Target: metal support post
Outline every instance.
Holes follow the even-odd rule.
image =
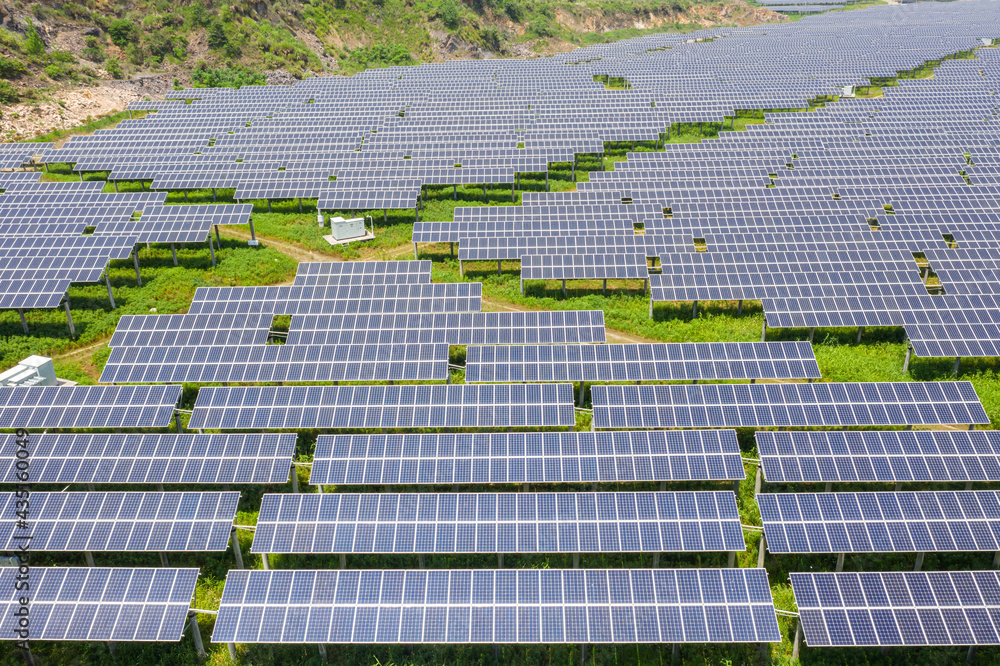
[[[498,553],[497,556],[498,565],[498,569],[503,569],[504,567],[503,553]]]
[[[584,398],[585,382],[581,380],[580,384],[578,396],[578,404],[581,408],[584,403]]]
[[[191,629],[192,638],[195,645],[196,653],[199,657],[203,658],[207,656],[204,646],[198,623],[196,618],[196,614],[192,612],[193,613],[189,613],[190,621],[189,625]]]
[[[320,658],[324,663],[328,663],[328,657],[326,649],[324,644],[318,644],[317,646]]]
[[[766,331],[767,327],[766,318],[765,318],[762,325],[761,338],[761,342],[765,342],[766,340]]]
[[[249,245],[254,246],[259,245],[255,235],[255,229],[253,224],[252,217],[248,219],[248,222],[251,234],[251,241],[248,242]]]
[[[180,416],[178,412],[174,412],[176,413],[174,414],[176,427],[178,433],[181,433],[182,431]]]
[[[967,481],[964,490],[967,491],[971,491],[973,488],[973,482],[971,481]]]
[[[825,486],[825,488],[824,492],[828,492],[826,493],[832,492],[832,482],[827,482]]]
[[[113,186],[116,193],[118,193],[119,192],[116,180],[114,183],[113,181]]]
[[[672,650],[672,665],[677,664],[680,660],[680,643],[674,643]]]
[[[811,344],[814,340],[815,330],[815,327],[810,327],[809,331],[808,340]]]
[[[113,310],[116,309],[116,306],[112,290],[110,283],[110,277],[106,269],[104,274],[105,280],[106,285],[110,303]]]
[[[743,305],[743,301],[744,300],[740,299],[738,301],[738,305],[737,316],[741,316],[742,314]]]
[[[208,240],[212,265],[213,267],[216,266],[216,262],[214,249],[214,245],[211,232],[208,235]]]
[[[183,192],[184,196],[185,202],[189,202],[188,193],[186,190]]]
[[[142,285],[139,265],[138,254],[138,245],[132,250],[132,257],[137,279],[137,284],[140,288]]]
[[[339,567],[342,571],[343,570],[347,568],[346,558],[346,554],[342,553],[341,553],[339,557]]]
[[[217,201],[215,188],[211,188],[212,195],[213,199],[213,203],[216,203]]]
[[[970,645],[970,646],[967,652],[966,659],[966,664],[971,664],[974,662],[976,653],[976,645]]]
[[[92,552],[88,551],[84,551],[85,560],[88,567],[94,568],[96,565],[93,558]]]
[[[736,551],[730,551],[728,559],[728,568],[736,568]]]
[[[161,566],[165,568],[170,568],[169,561],[166,552],[160,552],[159,554],[160,558]]]
[[[418,568],[421,569],[425,569],[426,567],[425,558],[425,554],[423,553],[419,553],[418,556]]]
[[[925,552],[917,552],[915,560],[914,571],[920,571],[924,560]]]
[[[733,485],[733,490],[734,494],[738,496],[739,495],[741,482],[740,480],[734,480]]]
[[[602,293],[605,295],[607,294],[607,279],[603,279]]]
[[[864,327],[863,326],[859,326],[856,338],[856,344],[860,344],[864,329]]]
[[[302,213],[302,200],[300,196],[298,199],[298,212],[301,213]]]
[[[957,357],[955,358],[954,369],[953,374],[957,377],[960,371],[961,357]]]
[[[697,301],[695,300],[692,305],[692,318],[696,318],[697,316]]]
[[[792,660],[798,659],[802,635],[802,631],[801,620],[796,620],[796,629],[791,656]]]
[[[1000,567],[1000,551],[997,551],[993,559],[992,566],[993,568],[997,568]]]
[[[229,643],[227,644],[229,651],[230,657],[233,662],[237,662],[237,657],[235,645],[234,643]]]
[[[499,258],[497,261],[497,273],[499,277],[501,274],[501,261]]]
[[[912,347],[908,341],[906,351],[904,362],[903,371],[904,375],[908,371],[908,367],[910,363],[912,351]]]
[[[19,308],[18,312],[24,333],[27,334],[29,333],[28,325],[27,324],[23,309]]]
[[[755,477],[754,492],[755,496],[760,493],[762,481],[762,474],[760,465],[758,463]]]
[[[243,570],[244,566],[240,544],[239,544],[237,528],[235,526],[231,528],[231,541],[233,548],[234,558],[236,562],[238,569]]]
[[[268,555],[267,553],[261,553],[262,564],[263,570],[270,570],[270,565]]]
[[[764,568],[764,563],[766,547],[766,536],[762,531],[761,535],[761,539],[759,543],[759,550],[758,555],[757,568]]]
[[[579,569],[580,567],[580,553],[576,552],[578,553],[573,553],[573,568],[575,569]]]
[[[562,295],[564,299],[566,296],[566,281],[564,278],[562,281]]]
[[[836,572],[843,572],[843,566],[845,557],[845,553],[838,553],[835,569]]]
[[[179,265],[175,247],[174,243],[170,243],[170,247],[172,254],[173,259],[173,263],[175,267]]]
[[[296,466],[291,464],[290,475],[293,492],[297,494],[300,492],[299,487],[297,475]]]
[[[581,666],[585,666],[587,659],[587,644],[581,644],[580,647],[579,662]]]
[[[659,568],[660,564],[660,554],[661,553],[658,552],[654,553],[653,558],[652,568]]]
[[[221,240],[219,232],[219,225],[213,225],[214,227],[215,232],[216,236],[216,241],[219,248],[221,251]]]
[[[545,183],[546,191],[549,191],[549,175],[547,170],[546,173],[546,178]]]
[[[67,316],[68,324],[71,336],[71,337],[75,338],[76,336],[75,327],[72,318],[70,308],[70,302],[67,297],[64,302],[65,309]]]

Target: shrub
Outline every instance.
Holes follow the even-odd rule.
[[[215,69],[208,68],[204,61],[199,61],[191,76],[193,87],[227,87],[238,88],[248,85],[263,85],[267,82],[265,75],[240,66]]]
[[[516,0],[507,0],[504,6],[504,10],[507,15],[512,21],[520,23],[522,21],[524,14],[523,6]]]
[[[444,0],[441,5],[439,11],[439,15],[443,23],[449,28],[453,29],[458,28],[460,16],[458,7],[454,1],[455,0]]]
[[[20,95],[17,89],[13,85],[6,81],[0,80],[0,104],[11,104],[20,101]]]
[[[60,78],[67,72],[61,65],[54,63],[44,66],[44,72],[49,78],[56,79]]]
[[[0,56],[0,78],[7,79],[13,79],[18,77],[26,72],[26,66],[18,60]]]
[[[27,29],[24,47],[26,52],[32,55],[42,55],[45,51],[45,45],[33,23],[30,19],[26,19],[27,25]]]
[[[66,51],[54,51],[48,55],[48,59],[54,62],[65,63],[76,63],[77,61],[76,57],[71,53]]]
[[[416,64],[414,58],[402,45],[396,44],[389,45],[382,44],[364,48],[358,48],[350,52],[349,59],[359,65],[365,67],[379,67]]]
[[[107,31],[113,43],[123,49],[137,38],[137,30],[135,24],[131,21],[127,19],[114,19],[109,25]]]
[[[120,62],[117,58],[111,57],[105,63],[105,70],[115,79],[124,79],[124,74]]]
[[[529,28],[528,33],[536,37],[551,37],[555,35],[555,32],[548,20],[545,17],[541,16],[531,22]]]
[[[501,42],[500,34],[497,28],[493,27],[487,27],[480,30],[480,37],[485,47],[493,51],[500,51],[502,47]]]
[[[73,2],[66,2],[61,8],[63,13],[68,17],[81,20],[86,20],[90,19],[91,14],[89,9],[83,5]]]
[[[214,19],[210,24],[208,28],[208,44],[210,48],[217,49],[225,48],[228,42],[228,40],[223,22],[218,19]]]

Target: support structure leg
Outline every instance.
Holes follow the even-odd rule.
[[[758,555],[757,568],[764,568],[764,563],[766,547],[766,536],[762,531],[761,535],[761,539],[759,543],[759,550]]]
[[[234,556],[238,569],[243,570],[244,566],[240,544],[239,544],[237,528],[233,527],[231,530],[231,538],[230,540],[232,544]]]
[[[106,270],[104,276],[110,303],[113,310],[116,309],[116,305],[110,283],[110,276]]]
[[[138,245],[132,250],[132,257],[137,279],[137,284],[140,288],[142,285],[139,265],[138,256]]]
[[[955,361],[954,366],[953,374],[957,377],[959,375],[961,362],[961,357],[956,357]]]
[[[907,343],[906,353],[904,361],[903,371],[904,375],[908,370],[911,358],[912,350],[911,344]]]
[[[175,267],[179,265],[178,262],[175,245],[171,242],[170,247],[172,254],[173,259],[173,263]]]
[[[837,559],[835,570],[837,572],[843,571],[843,566],[845,557],[845,553],[839,553]]]
[[[169,560],[165,552],[160,552],[159,554],[161,566],[165,568],[170,568]]]
[[[92,552],[88,551],[84,551],[85,560],[88,567],[94,568],[96,565],[93,558]]]
[[[211,233],[209,233],[208,238],[212,267],[216,266],[216,261],[214,249],[214,245]]]
[[[262,566],[264,570],[270,570],[270,565],[269,558],[267,553],[262,553],[261,556],[262,562]]]
[[[189,625],[191,629],[192,638],[196,649],[196,653],[201,659],[207,656],[198,624],[195,613],[190,613],[190,621]]]
[[[328,661],[328,657],[326,649],[324,644],[318,644],[317,646],[319,655],[322,662],[327,663]]]
[[[767,327],[766,318],[765,318],[762,325],[761,338],[761,342],[765,342],[766,340],[766,333]]]
[[[300,492],[296,468],[294,464],[292,464],[290,472],[290,476],[293,490],[293,494],[294,493],[298,494]]]
[[[860,344],[864,329],[864,327],[863,326],[859,326],[856,338],[856,344]]]
[[[29,333],[28,325],[27,324],[23,309],[19,308],[18,312],[24,333],[27,334]]]
[[[796,630],[794,639],[793,644],[792,653],[791,657],[793,661],[798,659],[802,634],[801,620],[796,620]]]
[[[65,309],[67,317],[71,337],[75,338],[76,336],[75,327],[72,318],[70,308],[70,303],[67,297],[64,302]]]
[[[924,560],[925,552],[917,552],[915,560],[914,571],[920,571]]]

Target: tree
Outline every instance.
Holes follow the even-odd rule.
[[[221,49],[226,47],[228,40],[223,22],[218,19],[214,19],[210,24],[208,28],[208,44],[210,48],[217,49]]]
[[[30,19],[26,19],[27,25],[27,29],[26,38],[24,46],[26,52],[32,55],[42,55],[45,51],[45,45],[33,23]]]
[[[113,43],[123,49],[137,38],[137,31],[135,26],[129,19],[116,19],[109,24],[107,31]]]
[[[458,7],[454,1],[455,0],[445,0],[440,4],[439,15],[443,23],[449,28],[453,29],[458,28],[460,16]]]

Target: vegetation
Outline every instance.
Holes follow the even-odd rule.
[[[240,66],[221,69],[210,69],[204,61],[200,61],[192,73],[191,78],[194,87],[226,87],[239,88],[246,85],[265,85],[266,77],[262,74]]]

